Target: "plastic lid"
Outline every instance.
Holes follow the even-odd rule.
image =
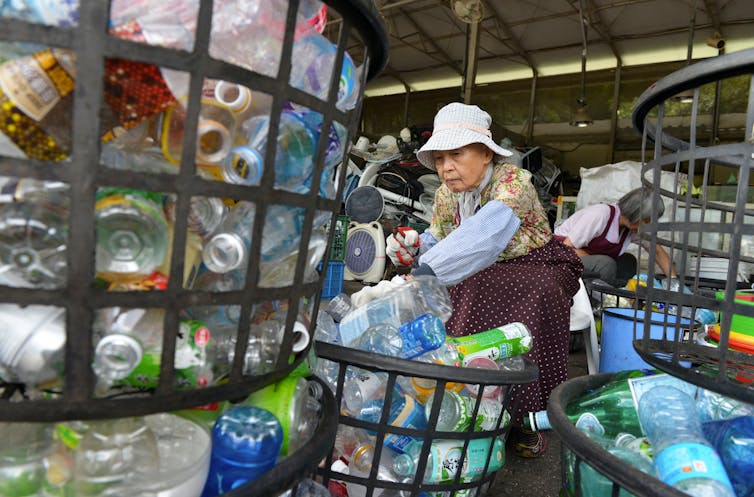
[[[224,179],[228,182],[236,184],[248,185],[258,185],[261,179],[263,167],[263,160],[261,156],[255,149],[245,146],[241,146],[231,149],[223,162],[221,173]]]
[[[237,461],[250,462],[275,460],[279,454],[283,438],[283,432],[280,422],[270,411],[256,406],[238,406],[230,409],[221,415],[215,423],[212,436],[212,450],[225,457]]]
[[[246,253],[246,248],[242,239],[237,235],[233,233],[220,233],[211,238],[209,242],[205,245],[202,258],[204,263],[210,271],[217,273],[223,273],[228,272],[240,266]]]
[[[241,85],[224,81],[219,81],[215,87],[214,92],[214,96],[217,101],[225,105],[235,113],[240,113],[245,111],[250,107],[252,98],[251,91],[247,88]]]
[[[293,329],[294,337],[293,336],[292,351],[293,353],[297,353],[305,350],[308,345],[310,341],[310,335],[308,330],[304,324],[298,321],[294,323]]]

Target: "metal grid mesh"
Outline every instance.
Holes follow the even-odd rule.
[[[339,368],[336,393],[336,403],[341,406],[346,371],[349,366],[387,374],[386,393],[378,424],[340,413],[339,425],[366,429],[374,433],[374,454],[369,475],[365,477],[347,475],[330,469],[333,460],[332,453],[318,471],[326,486],[330,480],[340,480],[353,484],[363,485],[366,489],[366,497],[370,497],[383,489],[400,490],[402,495],[416,496],[423,492],[441,492],[447,496],[474,494],[481,496],[493,485],[496,472],[486,473],[493,453],[491,449],[484,467],[484,477],[467,483],[461,480],[461,473],[470,440],[490,438],[491,447],[496,436],[506,439],[511,425],[503,423],[505,410],[515,408],[509,394],[516,385],[536,381],[538,374],[537,366],[525,358],[522,371],[500,371],[469,368],[458,368],[407,360],[385,356],[318,341],[316,348],[318,357],[337,363]],[[486,431],[445,432],[435,430],[447,384],[451,382],[479,385],[479,394],[473,410],[470,426],[474,427],[485,388],[502,387],[503,410],[496,421],[495,429]],[[430,379],[436,381],[431,409],[427,415],[427,429],[404,428],[388,424],[393,389],[399,376]],[[414,477],[410,481],[393,482],[378,478],[378,464],[384,445],[384,435],[393,433],[407,436],[423,441]],[[432,442],[439,439],[462,440],[463,446],[454,481],[442,484],[424,483],[423,478]]]
[[[754,86],[750,87],[746,108],[736,110],[745,117],[740,143],[721,143],[703,139],[709,123],[699,112],[699,86],[740,75],[750,75],[754,69],[754,50],[744,50],[691,65],[660,80],[639,98],[633,114],[633,123],[643,135],[645,160],[642,169],[642,183],[653,186],[651,202],[663,201],[666,210],[663,218],[653,215],[650,223],[639,231],[648,243],[646,253],[649,279],[655,277],[655,247],[663,246],[674,261],[682,286],[670,289],[646,287],[646,305],[663,304],[664,323],[669,331],[663,339],[650,339],[650,315],[638,323],[634,345],[643,359],[662,370],[709,389],[749,402],[754,401],[754,355],[737,347],[735,337],[750,331],[731,329],[733,316],[754,317],[754,308],[733,298],[743,288],[751,288],[754,258],[754,210],[750,190],[754,145]],[[688,123],[690,140],[686,142],[673,136],[678,130],[664,112],[674,95],[689,88],[695,90]],[[672,313],[700,319],[700,309],[719,314],[719,325],[707,330],[708,338],[713,330],[719,337],[713,342],[697,333],[681,333]],[[726,196],[721,196],[714,183],[730,181]],[[662,182],[663,173],[673,173],[670,181]],[[719,269],[713,269],[713,264],[723,264]]]
[[[222,293],[185,289],[181,278],[171,277],[164,291],[138,292],[108,292],[93,285],[95,273],[95,197],[99,187],[119,187],[175,194],[176,217],[169,274],[183,275],[189,205],[192,196],[208,196],[253,202],[256,208],[252,238],[260,241],[268,207],[278,204],[305,209],[299,252],[305,254],[312,232],[312,221],[317,211],[330,213],[334,222],[340,209],[343,184],[341,179],[334,200],[317,195],[328,136],[321,132],[310,193],[300,194],[273,189],[275,147],[267,147],[262,177],[259,186],[243,186],[208,180],[197,175],[193,152],[197,146],[197,133],[184,133],[178,174],[122,172],[99,165],[104,66],[105,59],[120,58],[182,71],[190,75],[185,130],[197,130],[204,78],[211,78],[247,86],[272,96],[268,142],[276,142],[281,111],[287,102],[295,102],[323,115],[323,130],[336,121],[348,128],[347,144],[358,125],[361,98],[366,78],[378,75],[386,62],[386,35],[372,4],[359,1],[327,1],[342,17],[334,68],[341,67],[347,43],[356,43],[365,56],[357,108],[345,114],[335,107],[340,71],[333,70],[326,102],[288,85],[298,0],[291,0],[286,19],[286,29],[277,77],[273,78],[214,59],[208,53],[211,28],[212,0],[200,1],[193,52],[131,42],[108,35],[109,2],[81,0],[78,27],[56,28],[0,18],[0,40],[28,41],[71,50],[77,54],[72,126],[72,153],[69,161],[56,163],[0,157],[0,171],[2,175],[61,181],[70,185],[70,218],[67,248],[67,282],[63,288],[50,290],[0,287],[0,300],[11,303],[47,305],[65,307],[66,337],[63,390],[44,400],[24,398],[22,385],[0,384],[0,420],[14,421],[111,418],[180,409],[230,398],[238,398],[284,377],[305,358],[305,350],[290,364],[295,313],[289,311],[275,371],[257,377],[242,374],[248,341],[251,310],[255,304],[272,300],[287,301],[290,309],[298,309],[301,303],[313,297],[312,310],[316,314],[324,273],[315,282],[304,282],[305,257],[298,257],[292,284],[281,288],[262,288],[257,280],[260,267],[260,244],[251,246],[244,288]],[[159,385],[152,392],[119,398],[93,398],[96,379],[92,370],[92,324],[96,310],[108,307],[155,308],[165,309]],[[177,390],[174,363],[180,309],[200,305],[237,305],[241,309],[234,360],[227,382],[201,389]]]

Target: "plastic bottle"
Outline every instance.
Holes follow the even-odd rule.
[[[283,439],[280,454],[284,456],[294,452],[306,441],[301,435],[306,432],[307,424],[307,411],[312,407],[311,396],[312,391],[308,388],[308,383],[304,378],[289,376],[278,382],[254,392],[244,401],[244,405],[251,405],[268,410],[279,420],[283,431]]]
[[[96,270],[104,279],[112,281],[124,278],[131,278],[135,275],[148,275],[160,267],[164,262],[167,252],[169,226],[163,210],[163,195],[158,193],[129,189],[107,188],[98,190],[95,207],[96,233]]]
[[[327,98],[330,87],[330,82],[337,51],[337,47],[319,33],[311,32],[308,36],[304,36],[295,43],[293,48],[290,81],[291,85],[323,100]],[[336,106],[341,111],[346,111],[354,108],[358,91],[359,81],[357,71],[351,57],[345,52],[341,69]]]
[[[275,464],[283,442],[283,430],[280,423],[272,413],[262,408],[251,406],[237,406],[228,410],[219,417],[212,431],[212,453],[209,474],[201,497],[213,497],[238,487],[271,469]]]
[[[202,98],[199,117],[197,125],[196,161],[198,165],[219,167],[227,157],[233,145],[237,122],[233,111],[225,105],[213,99]],[[157,140],[161,143],[161,148],[164,155],[171,163],[179,164],[181,159],[183,139],[185,131],[186,109],[181,105],[175,105],[168,108],[161,126],[158,130]]]
[[[472,359],[478,357],[486,357],[495,360],[523,354],[529,351],[532,345],[531,333],[523,323],[515,322],[482,332],[462,337],[452,337],[447,339],[447,346],[457,353],[460,363],[465,366]]]
[[[0,325],[3,331],[0,335],[0,378],[8,382],[25,383],[31,385],[41,385],[59,380],[63,369],[63,358],[66,339],[65,309],[61,307],[30,305],[23,307],[15,304],[0,303]]]
[[[393,389],[389,408],[388,421],[390,425],[404,428],[425,429],[427,424],[423,406],[397,386]],[[366,400],[358,416],[361,419],[375,424],[380,422],[384,403],[383,399],[370,398]],[[408,447],[417,444],[416,439],[408,435],[389,433],[385,435],[384,446],[398,453],[404,453]]]
[[[350,463],[348,467],[350,475],[368,479],[371,473],[372,467],[374,463],[375,447],[372,443],[364,443],[355,448]],[[399,477],[392,471],[393,461],[389,451],[383,448],[378,465],[376,479],[381,481],[400,482]],[[364,497],[366,494],[366,487],[358,484],[348,483],[348,489],[349,497]],[[375,488],[372,495],[377,496],[387,495],[391,490],[383,488]]]
[[[56,457],[56,444],[53,437],[53,425],[45,423],[0,422],[0,437],[3,441],[0,451],[0,495],[10,497],[20,497],[46,495],[45,491],[53,492],[62,490],[62,486],[70,479],[71,469],[64,459]]]
[[[463,440],[436,440],[432,442],[423,479],[424,483],[435,483],[452,482],[456,476],[456,472],[460,472],[461,481],[472,481],[483,476],[485,466],[489,457],[488,473],[498,471],[505,463],[505,443],[500,437],[493,440],[489,438],[473,439],[469,441],[464,461],[463,467],[459,467],[463,446]],[[412,452],[399,455],[394,458],[393,471],[400,476],[413,476],[417,469],[421,445],[412,447]],[[490,458],[490,446],[492,446],[492,455]]]
[[[67,281],[67,265],[68,209],[67,202],[59,203],[48,201],[34,202],[28,201],[0,205],[0,283],[8,286],[51,289],[64,287]]]
[[[354,453],[359,446],[373,442],[372,438],[368,434],[363,428],[359,428],[343,424],[339,424],[334,444],[334,455],[349,463],[352,459]]]
[[[698,497],[714,496],[721,497],[735,495],[732,486],[719,455],[704,437],[700,421],[694,401],[688,394],[671,386],[659,385],[645,392],[638,401],[638,411],[642,426],[647,437],[652,444],[654,453],[654,466],[660,480],[690,495]]]
[[[5,1],[0,4],[0,17],[14,18],[28,22],[39,23],[52,26],[71,27],[78,25],[78,0],[61,0],[57,1],[41,0],[27,0],[23,1]]]
[[[310,187],[314,161],[318,138],[318,133],[307,125],[298,113],[289,111],[281,111],[280,116],[274,163],[275,188],[298,193],[307,193]],[[253,117],[244,123],[248,145],[241,149],[242,155],[238,150],[224,162],[221,172],[224,180],[231,183],[246,184],[257,184],[263,170],[269,131],[270,118],[267,114]]]
[[[466,367],[480,369],[485,369],[497,371],[501,370],[500,365],[495,361],[486,357],[476,357],[467,362]],[[502,392],[502,387],[498,385],[485,385],[483,389],[483,397],[491,399],[498,399]],[[481,388],[481,384],[465,384],[465,389],[475,397],[478,395]]]
[[[588,393],[573,400],[566,406],[565,413],[575,425],[583,417],[588,417],[593,424],[597,425],[604,435],[608,437],[613,437],[622,432],[627,432],[638,434],[642,432],[628,380],[654,374],[652,370],[629,370],[614,374],[610,381]],[[543,430],[552,429],[546,411],[530,412],[528,417],[524,417],[524,425],[528,428],[534,430]]]
[[[141,309],[109,308],[98,311],[93,325],[95,344],[93,363],[92,367],[99,380],[97,391],[104,393],[112,384],[121,384],[139,388],[154,388],[158,385],[162,347],[165,310],[157,308]],[[210,330],[201,321],[181,320],[175,346],[174,366],[179,387],[204,387],[212,381],[211,366],[205,349],[211,338]]]
[[[72,444],[75,471],[72,480],[73,495],[91,497],[103,495],[133,495],[143,492],[148,483],[157,481],[160,465],[159,450],[156,436],[141,417],[88,421],[81,423],[72,422],[65,428],[74,435],[67,439]]]
[[[367,329],[378,324],[390,324],[397,328],[415,319],[423,314],[432,314],[436,316],[444,323],[451,316],[452,308],[447,290],[436,277],[428,276],[415,276],[383,297],[377,298],[361,306],[354,309],[344,317],[339,326],[342,345],[349,346]]]
[[[714,421],[730,419],[742,416],[754,416],[754,404],[750,404],[721,394],[707,389],[699,388],[696,399],[696,403],[700,418],[702,422]]]
[[[718,453],[727,471],[736,495],[751,495],[754,490],[754,480],[752,476],[754,472],[754,416],[747,415],[702,423],[702,429],[706,439],[710,442]]]
[[[344,381],[342,394],[343,404],[342,408],[351,416],[358,416],[361,412],[367,402],[371,400],[383,400],[387,381],[387,373],[373,372],[365,370],[348,368],[352,372]]]
[[[326,308],[324,309],[333,319],[337,323],[341,322],[346,315],[353,309],[353,305],[349,296],[344,293],[339,293],[332,298],[327,304]]]
[[[445,391],[442,401],[436,425],[436,431],[452,431],[461,432],[469,430],[476,402],[475,398],[465,396],[453,391]],[[482,398],[472,431],[488,431],[495,430],[498,426],[498,420],[502,414],[504,419],[500,422],[500,428],[504,427],[510,419],[507,410],[504,414],[502,403],[491,399]],[[425,415],[429,420],[434,400],[434,392],[425,403]]]

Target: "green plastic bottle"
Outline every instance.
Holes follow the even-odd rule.
[[[628,380],[655,374],[657,370],[629,370],[616,373],[607,383],[575,399],[566,406],[565,413],[572,423],[589,424],[590,428],[594,429],[608,437],[614,437],[620,433],[630,433],[638,436],[642,433],[639,422]],[[528,417],[524,417],[525,427],[534,430],[546,430],[552,428],[546,410],[535,412],[530,412]]]

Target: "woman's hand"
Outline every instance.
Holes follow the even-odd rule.
[[[414,262],[414,257],[418,251],[420,244],[419,235],[417,231],[408,227],[398,227],[394,233],[388,236],[386,243],[386,253],[395,266],[411,266]]]

